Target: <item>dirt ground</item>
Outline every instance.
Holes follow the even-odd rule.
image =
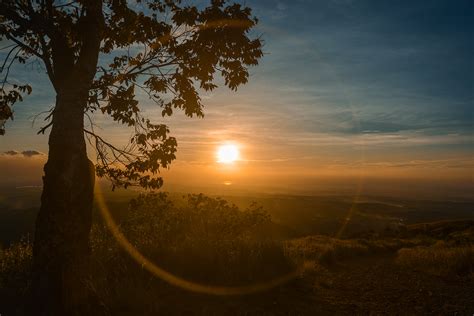
[[[446,279],[403,268],[396,264],[394,255],[363,257],[308,273],[285,285],[266,293],[239,297],[215,297],[191,294],[179,291],[167,291],[163,293],[156,293],[156,304],[152,306],[142,306],[140,313],[152,315],[319,315],[474,315],[474,281],[465,279]],[[122,310],[110,311],[114,315],[130,315],[132,311]]]

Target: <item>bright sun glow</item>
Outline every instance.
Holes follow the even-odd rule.
[[[239,151],[236,145],[231,144],[227,144],[219,147],[217,153],[217,162],[220,163],[229,164],[235,162],[239,157]]]

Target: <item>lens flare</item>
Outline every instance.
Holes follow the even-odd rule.
[[[175,275],[167,271],[148,259],[132,245],[120,230],[113,218],[101,192],[99,184],[97,185],[95,198],[98,204],[98,208],[108,228],[118,243],[130,256],[134,260],[142,267],[155,276],[174,286],[190,291],[198,293],[220,296],[245,295],[266,291],[286,283],[302,274],[307,269],[311,269],[311,262],[305,261],[293,271],[289,273],[262,283],[251,284],[246,286],[217,286],[204,284],[191,281]],[[238,147],[233,144],[227,144],[219,147],[217,154],[217,163],[231,164],[238,160],[240,155]],[[344,232],[353,215],[355,205],[362,192],[363,186],[363,182],[360,178],[351,207],[348,211],[346,219],[342,224],[335,236],[340,237]],[[223,26],[240,28],[241,27],[248,27],[248,21],[232,20],[220,20],[215,22],[205,24],[199,27],[203,29],[221,27]],[[162,42],[169,40],[169,35],[161,38]],[[343,93],[347,95],[347,91],[343,90]],[[363,153],[361,158],[365,160]]]
[[[167,271],[148,259],[132,245],[120,230],[113,218],[100,190],[100,186],[96,185],[96,200],[98,204],[98,208],[108,228],[121,247],[142,267],[157,277],[174,286],[190,291],[198,293],[220,296],[224,296],[247,295],[272,289],[285,283],[295,278],[302,273],[307,268],[305,264],[290,272],[281,276],[262,283],[251,284],[246,286],[218,286],[203,284],[191,281],[175,275]]]

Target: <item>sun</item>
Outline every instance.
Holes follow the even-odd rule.
[[[237,146],[233,144],[225,144],[227,145],[222,145],[218,148],[217,153],[217,162],[220,163],[226,164],[230,164],[234,162],[239,159],[239,151]]]

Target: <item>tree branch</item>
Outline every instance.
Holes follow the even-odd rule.
[[[86,14],[80,18],[79,23],[83,25],[83,29],[80,33],[82,40],[82,46],[76,63],[73,70],[88,81],[92,80],[96,72],[96,68],[100,49],[100,43],[102,39],[102,31],[104,27],[104,16],[102,10],[102,1],[96,0],[92,1],[86,1],[83,5]]]
[[[6,37],[10,40],[14,42],[28,52],[42,59],[43,59],[43,56],[35,50],[9,34],[6,34]]]
[[[19,45],[15,45],[8,53],[1,67],[0,68],[0,73],[3,72],[5,66],[12,52],[19,47]]]
[[[3,91],[5,84],[7,81],[10,70],[13,63],[20,51],[17,51],[14,56],[11,60],[7,68],[7,70],[4,78],[2,82],[1,90]],[[3,71],[3,66],[2,68],[2,73]]]
[[[84,129],[84,132],[89,135],[100,141],[102,143],[113,150],[113,151],[117,152],[126,157],[129,156],[135,156],[136,158],[136,155],[132,153],[122,149],[120,149],[116,147],[110,143],[106,141],[100,136],[93,132],[86,129]]]

